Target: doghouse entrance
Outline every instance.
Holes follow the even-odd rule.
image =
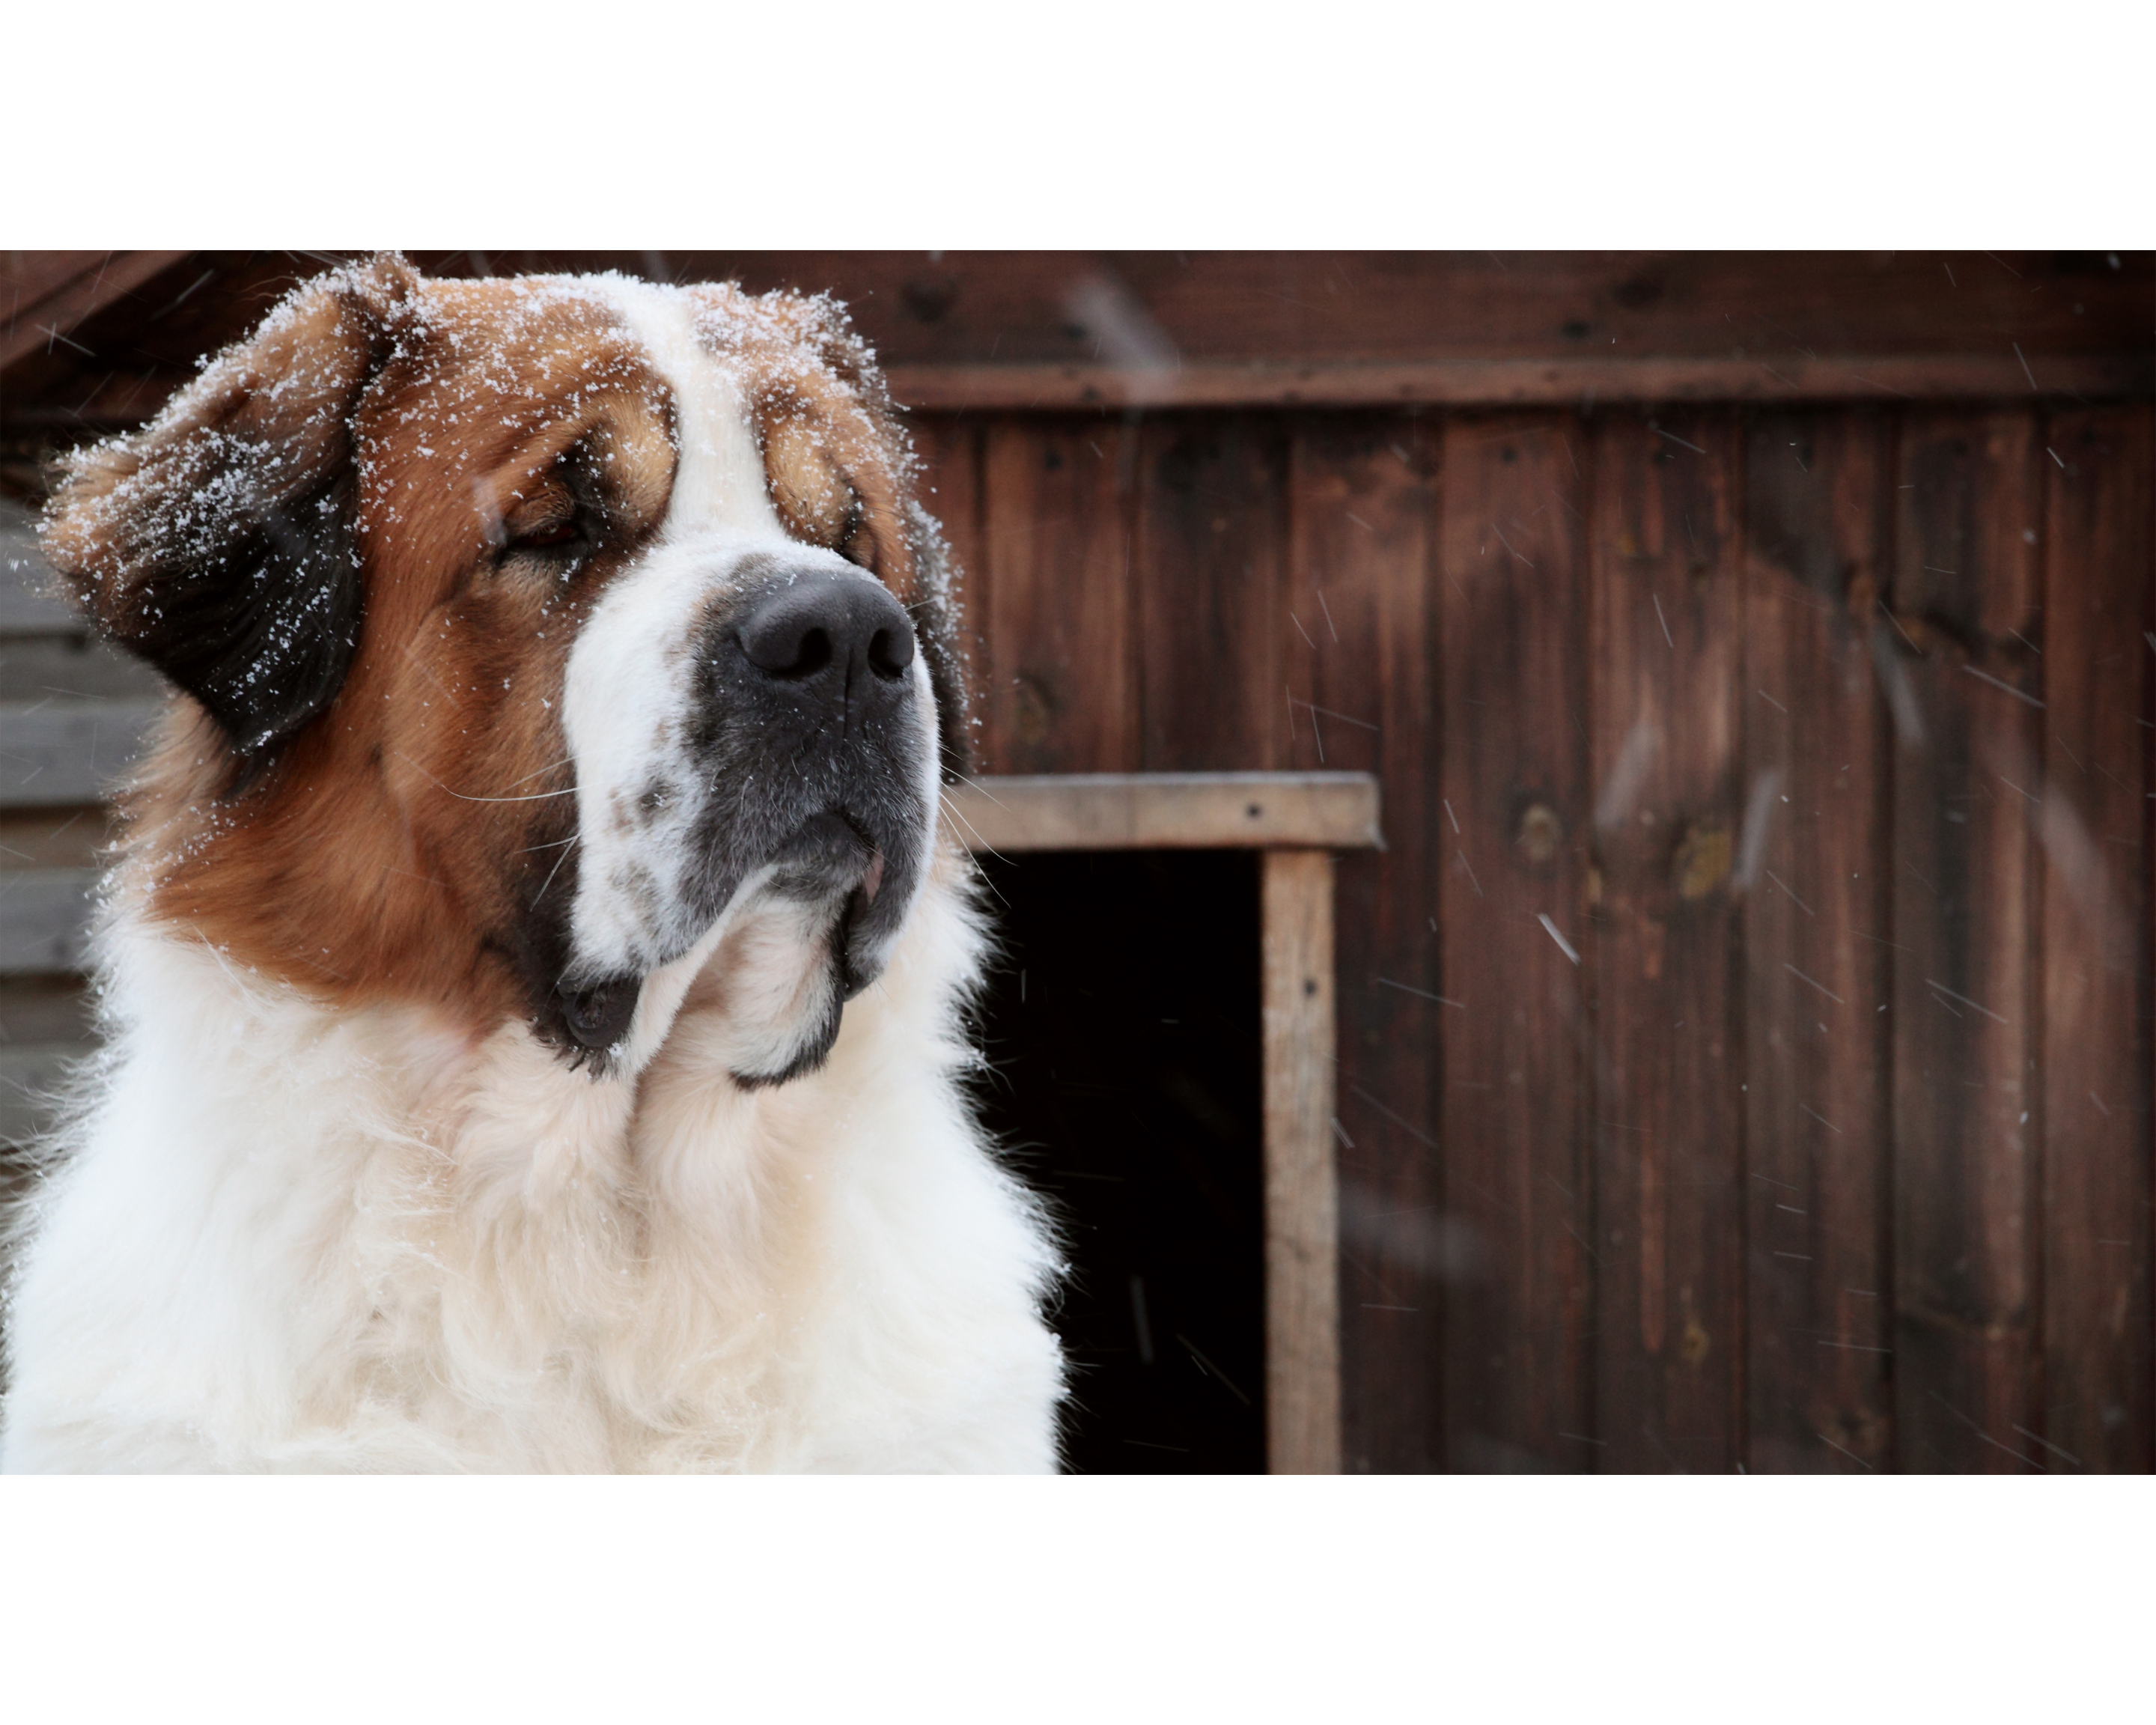
[[[1340,1470],[1332,854],[1380,844],[1378,782],[1368,773],[1246,772],[993,776],[947,785],[942,813],[1005,898],[1009,950],[983,1027],[1004,1076],[988,1087],[990,1121],[1016,1147],[1028,1173],[1063,1206],[1079,1276],[1059,1320],[1081,1369],[1070,1442],[1073,1466],[1101,1471],[1265,1469],[1324,1474]],[[1185,1361],[1209,1385],[1206,1400],[1158,1374],[1163,1360]],[[1242,1411],[1232,1414],[1209,1393],[1215,1385]]]
[[[1091,851],[978,858],[994,892],[1004,950],[983,1008],[983,1037],[995,1076],[982,1090],[984,1116],[1029,1183],[1053,1203],[1074,1271],[1053,1318],[1072,1366],[1072,1393],[1065,1425],[1067,1464],[1079,1472],[1260,1472],[1265,1466],[1265,1279],[1258,857],[1251,851]]]

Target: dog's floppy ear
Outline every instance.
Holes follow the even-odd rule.
[[[966,778],[972,769],[971,719],[955,590],[956,567],[937,521],[916,501],[909,503],[907,528],[914,572],[915,601],[908,606],[927,666],[938,716],[941,761],[944,778],[954,782]]]
[[[228,736],[243,783],[336,696],[361,624],[361,587],[352,521],[357,481],[349,424],[361,394],[416,310],[417,274],[392,254],[307,283],[281,303],[249,340],[223,352],[146,428],[81,451],[66,462],[41,530],[44,552],[101,634],[147,660],[203,706]]]

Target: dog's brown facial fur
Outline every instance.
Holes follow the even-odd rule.
[[[443,1008],[475,1034],[523,1014],[552,982],[541,929],[573,893],[576,788],[560,716],[566,660],[593,602],[664,525],[675,472],[674,403],[599,291],[572,280],[429,282],[388,257],[303,288],[141,432],[89,450],[68,469],[47,517],[46,551],[102,632],[157,664],[184,691],[128,798],[121,891],[249,968],[345,1005],[389,999]],[[838,550],[876,574],[912,611],[941,711],[947,768],[960,766],[963,716],[933,526],[913,504],[911,459],[866,352],[827,301],[696,288],[698,338],[743,380],[778,517],[802,541]]]

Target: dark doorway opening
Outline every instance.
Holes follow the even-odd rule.
[[[1029,1183],[1054,1205],[1074,1267],[1054,1320],[1073,1368],[1065,1427],[1066,1465],[1075,1472],[1261,1472],[1265,1463],[1258,866],[1252,852],[1045,853],[978,860],[993,888],[1004,949],[982,1009],[983,1041],[995,1072],[981,1093],[985,1118]]]

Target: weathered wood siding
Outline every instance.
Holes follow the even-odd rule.
[[[923,424],[983,634],[979,754],[988,772],[1358,767],[1382,775],[1387,850],[1340,865],[1337,996],[1346,1463],[1350,1468],[2145,1468],[2151,1464],[2150,1161],[2151,413],[2146,402],[2067,409],[2018,404],[1619,412],[929,416]]]

